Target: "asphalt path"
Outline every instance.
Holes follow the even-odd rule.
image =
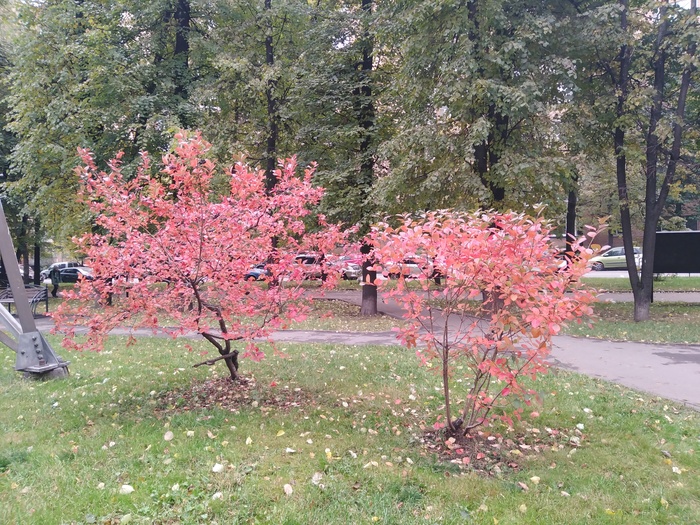
[[[613,382],[657,396],[675,401],[700,410],[700,345],[679,345],[627,342],[615,342],[597,339],[556,336],[553,340],[553,347],[549,359],[550,366],[574,371]],[[398,318],[404,317],[404,311],[396,302],[382,297],[377,309],[383,314]],[[328,292],[326,298],[342,300],[359,305],[361,298],[360,292]],[[700,302],[700,293],[667,294],[657,293],[654,300],[678,300],[677,295],[681,295],[684,302]],[[604,294],[603,300],[632,301],[631,294]],[[342,334],[337,342],[342,342],[345,337],[349,344],[363,344],[357,341],[358,335]],[[372,334],[374,342],[380,338],[380,334]],[[395,341],[395,333],[385,334]],[[275,338],[284,336],[276,333]]]

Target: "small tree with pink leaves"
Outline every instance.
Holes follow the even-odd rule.
[[[407,310],[406,319],[411,323],[399,332],[402,343],[416,351],[423,364],[434,361],[439,362],[445,401],[445,420],[436,422],[435,428],[447,427],[449,433],[466,434],[495,417],[502,417],[511,422],[523,409],[508,409],[509,399],[514,396],[528,403],[534,392],[524,386],[523,380],[547,371],[546,358],[550,352],[553,336],[558,333],[564,323],[581,320],[592,313],[593,294],[582,287],[580,278],[586,271],[586,263],[593,253],[580,239],[572,243],[572,251],[562,258],[550,242],[551,228],[543,218],[514,213],[480,212],[470,214],[451,211],[437,211],[419,217],[401,216],[396,227],[383,222],[374,227],[370,235],[378,265],[385,271],[400,273],[401,265],[408,259],[422,262],[422,271],[417,277],[421,289],[408,289],[404,276],[386,295],[402,304]],[[430,285],[439,276],[445,287],[438,289]]]
[[[319,202],[324,192],[311,184],[312,168],[297,177],[295,158],[281,162],[274,189],[266,192],[263,174],[240,163],[218,174],[215,163],[205,157],[210,147],[199,135],[177,134],[175,151],[162,157],[162,168],[154,175],[148,155],[144,153],[135,177],[128,180],[122,172],[118,155],[106,172],[99,170],[86,149],[80,152],[85,165],[77,170],[82,182],[82,195],[95,217],[95,231],[75,240],[94,272],[94,280],[80,280],[54,316],[58,329],[65,332],[64,347],[101,350],[107,333],[117,327],[164,329],[173,336],[195,332],[207,340],[221,355],[203,364],[224,360],[232,380],[238,379],[239,356],[259,360],[264,356],[256,341],[267,336],[272,329],[286,326],[289,321],[304,317],[306,309],[299,284],[305,277],[304,268],[294,260],[299,252],[329,253],[345,238],[337,226],[327,224],[322,216],[312,217],[321,229],[311,233],[307,228],[311,207]],[[245,280],[253,264],[265,264],[266,283]],[[75,339],[75,326],[88,326],[87,340]],[[326,286],[332,285],[334,275],[330,271]]]

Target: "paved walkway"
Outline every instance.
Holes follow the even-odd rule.
[[[549,361],[552,366],[574,371],[613,382],[657,396],[679,402],[700,410],[700,345],[677,345],[606,341],[557,335],[553,342],[553,349]],[[272,338],[277,341],[296,342],[325,342],[352,345],[397,345],[395,332],[368,333],[288,330],[273,333]],[[655,302],[669,301],[700,302],[700,293],[667,294],[656,293]],[[326,298],[340,300],[359,305],[361,300],[360,291],[338,291],[325,293]],[[383,314],[402,319],[404,312],[395,301],[383,300],[380,296],[378,310]],[[631,294],[604,294],[601,299],[606,300],[631,301]],[[49,318],[37,319],[37,327],[43,331],[50,330],[52,323]]]
[[[549,361],[554,366],[610,381],[651,394],[679,402],[700,410],[700,345],[677,345],[625,342],[614,342],[594,339],[556,336],[553,341],[553,348]],[[700,302],[700,293],[659,293],[655,293],[655,302],[669,301]],[[367,334],[368,341],[361,340],[364,334],[338,334],[340,341],[350,344],[374,344],[381,340],[382,334]],[[397,303],[381,299],[377,309],[383,314],[402,319],[404,312]],[[361,297],[359,292],[328,292],[326,298],[342,300],[359,305]],[[603,294],[600,300],[631,301],[631,294]],[[385,343],[396,341],[394,332],[385,334]],[[297,341],[303,336],[299,334],[294,336]],[[281,333],[275,336],[282,338]]]

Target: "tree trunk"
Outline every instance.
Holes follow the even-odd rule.
[[[632,231],[627,182],[625,146],[625,129],[619,124],[614,131],[614,150],[616,158],[616,174],[620,209],[621,227],[627,262],[628,273],[635,302],[635,319],[637,319],[637,305],[645,302],[642,284],[637,273],[633,250]],[[616,115],[620,120],[626,115],[629,90],[629,71],[631,63],[631,49],[626,43],[621,46],[619,56],[619,73],[615,87],[618,94],[616,106]],[[620,27],[625,36],[628,31],[627,15],[628,11],[628,0],[619,0],[620,10]],[[650,303],[650,291],[646,302]]]
[[[566,227],[565,237],[566,247],[566,252],[568,253],[572,252],[572,245],[577,236],[576,227],[577,194],[576,190],[572,188],[569,192],[568,197],[567,204]]]
[[[371,74],[373,67],[373,42],[368,30],[363,34],[362,51],[362,59],[360,73],[361,86],[360,91],[361,98],[358,120],[363,133],[360,148],[361,163],[359,180],[360,186],[364,191],[363,199],[366,199],[373,184],[375,162],[373,148],[373,137],[375,121],[375,110],[372,97]],[[370,16],[373,0],[362,0],[361,8],[365,16]]]
[[[238,361],[238,350],[233,352],[233,357],[229,359],[224,360],[229,371],[230,375],[232,381],[237,381],[240,377],[237,371],[239,366]]]
[[[483,186],[488,189],[491,195],[491,201],[487,205],[495,207],[505,199],[505,188],[491,179],[492,167],[496,165],[500,159],[498,151],[499,142],[505,143],[508,133],[509,117],[498,111],[494,103],[490,103],[487,111],[488,119],[491,127],[487,139],[473,146],[474,160],[474,168]],[[481,37],[479,33],[479,25],[478,14],[480,6],[478,0],[468,0],[468,18],[471,23],[471,27],[468,33],[468,38],[472,43],[475,54],[481,54]],[[479,76],[484,75],[484,71],[480,68],[478,72]]]
[[[189,113],[185,108],[185,103],[189,98],[189,49],[189,36],[191,21],[191,10],[189,0],[177,0],[174,13],[176,35],[175,36],[174,57],[175,67],[173,73],[175,87],[173,93],[183,99],[182,110],[177,112],[180,122],[183,127],[190,127],[192,123]]]
[[[374,173],[375,163],[373,147],[374,143],[375,110],[372,97],[371,74],[373,67],[373,41],[369,31],[365,30],[362,43],[362,59],[360,67],[360,74],[361,86],[359,92],[359,102],[358,121],[363,133],[360,145],[360,157],[361,161],[358,184],[362,192],[362,205],[365,210],[364,214],[368,214],[367,205],[367,200],[374,181]],[[378,314],[376,278],[376,272],[368,269],[374,262],[368,259],[362,262],[362,296],[360,314],[366,316],[374,316]],[[362,0],[361,7],[364,16],[370,16],[374,0]],[[361,253],[368,256],[371,252],[371,246],[364,244],[361,249]]]
[[[277,145],[279,134],[279,106],[276,92],[277,80],[274,75],[270,75],[266,87],[267,114],[268,122],[266,153],[265,182],[267,191],[270,192],[277,185],[277,178],[275,173],[275,169],[277,160]],[[271,0],[265,0],[264,7],[267,15],[265,43],[265,63],[268,69],[272,69],[274,65],[273,28],[271,11],[272,9]]]
[[[29,283],[29,268],[28,253],[29,253],[27,240],[28,238],[28,217],[26,214],[22,216],[21,227],[18,239],[16,257],[17,255],[17,261],[22,261],[22,265],[23,281],[25,285]]]
[[[366,316],[374,316],[378,314],[378,300],[376,282],[376,271],[370,271],[369,269],[375,262],[371,259],[365,259],[362,264],[362,294],[360,314]],[[363,244],[361,248],[361,253],[366,256],[370,255],[372,250],[371,246],[367,244]]]

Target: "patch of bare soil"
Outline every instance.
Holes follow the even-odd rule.
[[[422,446],[426,452],[436,456],[442,461],[458,466],[460,470],[474,471],[484,475],[492,476],[507,472],[518,471],[528,458],[542,453],[546,450],[559,450],[568,449],[572,451],[580,446],[585,437],[578,429],[570,430],[532,427],[517,431],[509,429],[502,433],[485,430],[475,431],[465,436],[459,433],[447,435],[445,429],[435,430],[426,430],[420,439]]]
[[[274,382],[268,385],[260,386],[254,377],[250,377],[234,383],[228,378],[216,378],[203,381],[193,381],[190,387],[166,392],[159,398],[157,409],[172,412],[206,411],[215,408],[237,412],[240,408],[249,406],[259,408],[264,411],[283,411],[316,405],[316,400],[307,393],[298,388],[287,386],[279,386]]]

